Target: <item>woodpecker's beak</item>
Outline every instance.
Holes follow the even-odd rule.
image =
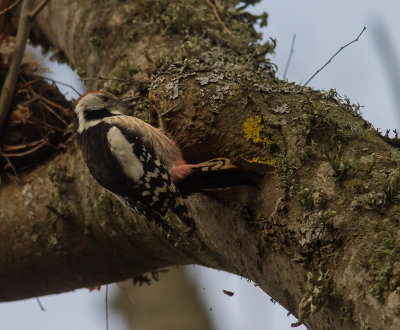
[[[125,97],[120,99],[119,98],[118,103],[126,104],[125,105],[130,103],[134,101],[135,99],[136,101],[136,98],[130,97]]]

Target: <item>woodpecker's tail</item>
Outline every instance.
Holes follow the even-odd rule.
[[[166,224],[165,220],[162,215],[155,211],[147,207],[139,201],[134,201],[126,197],[125,201],[126,205],[132,209],[137,213],[142,216],[143,216],[148,220],[153,222],[163,230],[164,232],[178,242],[180,240],[180,236],[178,232],[167,223]]]
[[[217,158],[198,164],[198,167],[194,167],[189,175],[177,182],[176,185],[183,197],[188,195],[200,192],[221,190],[240,185],[250,185],[258,188],[256,181],[262,178],[262,175],[256,172],[244,169],[232,164],[230,160],[226,158]]]

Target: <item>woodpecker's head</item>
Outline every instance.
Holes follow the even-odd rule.
[[[121,115],[126,103],[131,100],[130,98],[119,99],[114,95],[110,93],[102,91],[98,91],[94,92],[89,92],[82,95],[77,101],[74,110],[74,116],[76,121],[78,133],[82,133],[84,130],[96,125],[101,122],[104,118],[117,115]]]

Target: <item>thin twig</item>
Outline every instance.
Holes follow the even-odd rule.
[[[31,103],[32,103],[38,100],[38,97],[34,96],[35,97],[31,97],[33,98],[20,103],[19,106],[25,107]],[[22,92],[20,89],[18,92]]]
[[[54,79],[41,76],[35,75],[35,77],[38,77],[43,79],[46,80],[52,81],[54,83],[62,85],[70,88],[80,96],[82,95],[81,93],[76,90],[73,86],[59,81],[55,80]]]
[[[42,126],[50,128],[61,132],[65,131],[65,128],[58,127],[50,124],[48,123],[46,123],[35,118],[32,118],[25,121],[25,124],[39,124],[37,125]]]
[[[37,79],[35,79],[27,82],[23,85],[19,87],[20,90],[36,83],[42,80],[39,78]]]
[[[31,142],[23,144],[17,145],[2,145],[2,149],[4,152],[8,152],[13,151],[24,149],[34,146],[35,146],[41,143],[42,142],[42,138],[41,140]]]
[[[210,0],[206,0],[206,1],[212,8],[215,16],[219,22],[222,26],[226,33],[227,33],[233,37],[235,37],[231,31],[227,28],[219,16],[217,10],[215,6]]]
[[[46,311],[46,310],[43,306],[39,298],[37,296],[36,298],[37,302],[41,310],[42,311]]]
[[[5,155],[10,158],[13,158],[22,157],[32,153],[39,149],[48,143],[48,139],[47,138],[43,138],[40,143],[31,149],[25,152],[17,153],[9,153],[7,154],[3,153],[3,155]]]
[[[290,52],[285,68],[284,73],[284,79],[286,79],[287,72],[289,67],[294,50],[294,46],[296,38],[296,34],[294,34],[292,40]]]
[[[322,70],[331,62],[334,57],[338,54],[345,48],[354,43],[358,41],[361,36],[366,29],[365,25],[357,38],[345,45],[340,48],[325,64],[310,77],[304,85],[305,86]]]
[[[24,184],[24,183],[32,181],[32,179],[36,177],[38,172],[39,173],[42,169],[42,167],[38,166],[38,167],[30,172],[28,173],[30,174],[24,174],[24,177],[20,180],[20,184]]]
[[[6,176],[15,184],[18,185],[20,185],[22,182],[23,181],[18,178],[14,176],[10,173],[7,171],[5,171]]]
[[[137,106],[143,104],[149,103],[149,101],[145,99],[146,100],[142,100],[137,102],[135,101],[130,104],[133,106]]]
[[[107,80],[123,82],[132,83],[138,83],[149,84],[149,81],[144,81],[128,79],[116,78],[106,78],[99,76],[97,77],[93,77],[81,78],[78,80],[84,81],[101,80]]]
[[[0,155],[4,157],[7,162],[7,164],[11,169],[14,175],[14,176],[18,178],[18,175],[15,168],[9,159],[6,154],[1,151],[0,150]]]
[[[116,283],[119,289],[125,294],[129,301],[132,305],[136,305],[136,303],[132,296],[128,291],[128,290],[123,287],[121,283],[122,282],[117,283],[119,282]]]
[[[109,328],[108,311],[108,285],[107,283],[106,288],[105,301],[106,317],[106,330],[110,329]]]
[[[43,122],[47,123],[46,117],[42,108],[40,108],[40,114],[41,112]],[[39,102],[41,102],[40,100]],[[41,104],[43,104],[42,102]]]
[[[0,12],[0,16],[11,10],[13,8],[20,2],[20,0],[16,0],[15,2],[8,7],[1,11]]]
[[[43,0],[35,9],[28,14],[28,17],[32,20],[36,17],[48,2],[50,0]]]
[[[19,23],[15,46],[15,49],[9,68],[0,96],[0,131],[2,128],[5,120],[9,110],[12,101],[20,67],[22,62],[23,57],[27,40],[28,39],[31,25],[31,21],[28,15],[32,8],[34,4],[34,0],[24,0],[22,7]]]
[[[179,106],[185,101],[183,99],[182,101],[174,105],[163,113],[162,112],[161,117],[164,117],[169,113],[175,109]]]
[[[68,126],[68,123],[60,116],[49,107],[45,102],[41,101],[39,102],[52,114],[66,126]]]
[[[81,81],[81,85],[82,89],[84,92],[85,94],[87,92],[86,85],[85,87],[84,81],[81,80],[80,83]]]
[[[32,91],[32,94],[36,96],[43,101],[52,106],[59,109],[60,110],[64,112],[67,112],[67,109],[57,104],[58,103],[53,102],[41,95],[36,93],[37,92]]]

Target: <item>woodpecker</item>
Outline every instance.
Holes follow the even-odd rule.
[[[90,172],[100,185],[115,195],[121,202],[149,220],[154,222],[169,234],[176,235],[175,230],[170,227],[164,219],[168,209],[172,210],[188,228],[188,232],[193,232],[196,228],[195,223],[183,199],[184,196],[210,189],[226,188],[232,185],[245,184],[252,184],[246,173],[230,163],[229,159],[219,158],[200,164],[187,164],[184,159],[182,153],[173,140],[160,130],[139,119],[122,113],[130,99],[126,98],[119,99],[111,93],[100,91],[84,93],[77,101],[74,110],[74,114],[78,141],[84,158]]]

